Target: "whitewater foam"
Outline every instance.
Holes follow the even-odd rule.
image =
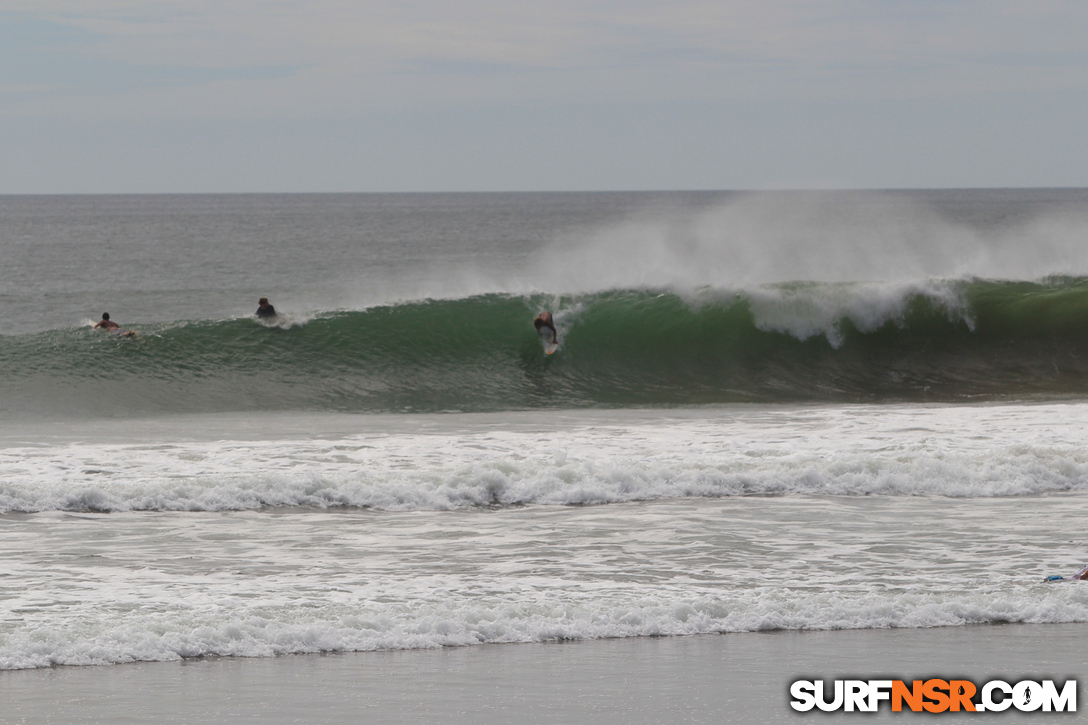
[[[601,504],[682,497],[719,497],[751,494],[928,495],[975,498],[1088,490],[1088,456],[1080,442],[1082,426],[1088,425],[1088,404],[1042,406],[841,408],[819,409],[722,409],[700,418],[647,423],[616,413],[609,424],[557,429],[374,433],[326,439],[313,438],[124,444],[79,442],[0,448],[0,511],[229,511],[273,506],[362,507],[389,510],[447,510],[462,507]],[[455,416],[472,427],[494,419],[487,417]]]
[[[0,637],[0,670],[69,665],[99,665],[146,661],[166,661],[205,656],[263,657],[323,652],[372,651],[609,638],[784,630],[820,630],[935,627],[1001,623],[1060,623],[1088,621],[1088,597],[1081,586],[1043,592],[1024,589],[1015,593],[960,595],[869,595],[858,598],[839,595],[814,595],[789,591],[721,597],[644,596],[622,603],[600,606],[584,603],[527,600],[525,591],[515,600],[492,606],[448,606],[435,605],[386,607],[347,602],[299,610],[298,605],[250,607],[232,601],[230,607],[180,600],[173,613],[155,613],[144,603],[138,613],[107,618],[87,617],[74,626],[49,626]]]
[[[972,332],[975,328],[975,322],[963,292],[962,283],[950,280],[929,280],[924,282],[895,284],[857,283],[834,285],[797,284],[762,287],[743,293],[750,305],[755,325],[760,330],[784,333],[803,341],[822,334],[834,349],[841,348],[845,341],[842,326],[849,321],[862,334],[870,334],[889,324],[905,328],[910,305],[920,299],[925,299],[944,312],[950,323],[962,323]]]
[[[919,498],[863,497],[750,498],[659,502],[607,507],[528,507],[470,512],[373,512],[124,513],[102,516],[49,513],[0,519],[0,543],[16,554],[5,558],[5,572],[21,583],[5,593],[6,612],[0,619],[0,669],[99,664],[215,655],[260,657],[296,653],[425,648],[482,644],[753,631],[957,626],[992,622],[1088,622],[1088,584],[1045,585],[1043,575],[1073,570],[1083,554],[1075,542],[1088,496],[1042,498],[1030,508],[1009,499],[931,501]]]

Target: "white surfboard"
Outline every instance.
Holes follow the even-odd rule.
[[[552,335],[551,331],[543,327],[539,332],[540,334],[542,346],[546,355],[552,355],[558,348],[560,344],[552,342]]]

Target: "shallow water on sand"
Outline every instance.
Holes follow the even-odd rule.
[[[784,629],[906,628],[979,623],[1088,621],[1088,585],[1042,583],[1045,574],[1066,572],[1081,554],[1079,538],[1088,500],[1082,493],[1025,500],[806,496],[653,501],[600,507],[523,507],[446,512],[306,511],[80,513],[56,512],[0,517],[0,545],[14,554],[5,562],[4,615],[0,625],[0,666],[5,668],[173,659],[213,654],[255,656],[308,652],[424,648],[450,645]]]

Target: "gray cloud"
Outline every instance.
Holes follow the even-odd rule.
[[[190,118],[241,125],[310,122],[341,128],[420,128],[419,115],[448,119],[475,117],[481,138],[449,136],[444,147],[467,143],[485,149],[496,135],[488,118],[525,116],[537,108],[569,109],[564,118],[584,117],[583,128],[549,134],[574,147],[610,145],[619,136],[654,149],[653,158],[716,158],[717,168],[737,169],[761,147],[765,158],[733,181],[705,168],[685,184],[822,184],[917,184],[916,149],[969,148],[980,139],[1007,146],[1017,134],[1050,135],[1083,110],[1076,100],[1088,89],[1088,4],[1063,0],[985,0],[889,2],[878,0],[771,0],[760,2],[566,0],[364,1],[318,0],[95,0],[8,0],[0,17],[0,118],[25,125],[43,145],[50,142],[32,121],[176,124]],[[932,141],[916,138],[918,123],[961,136],[960,144],[931,133]],[[544,144],[546,133],[520,134],[514,129],[507,144]],[[1057,112],[1057,120],[1029,119],[1023,103]],[[555,158],[556,150],[540,147],[524,155]],[[729,137],[759,139],[757,144],[729,146]],[[365,135],[342,137],[343,144],[369,144]],[[886,176],[890,161],[912,173]],[[1063,141],[1070,148],[1084,147],[1079,135]],[[413,147],[405,130],[394,145]],[[1030,178],[1046,178],[1045,169],[1033,167]],[[648,176],[638,187],[664,185]],[[363,151],[362,157],[383,156],[384,150]],[[1022,155],[1034,163],[1042,148]],[[777,149],[791,148],[795,162]],[[443,134],[441,122],[427,132]]]

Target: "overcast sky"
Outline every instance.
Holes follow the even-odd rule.
[[[700,2],[696,0],[460,0],[0,0],[0,193],[564,190],[1088,186],[1088,3],[1081,0],[778,0]]]

